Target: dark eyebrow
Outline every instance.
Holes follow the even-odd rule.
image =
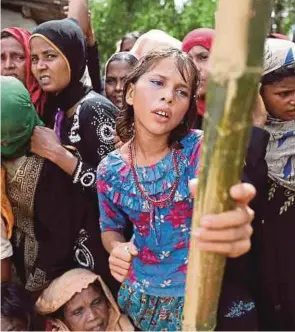
[[[196,53],[197,56],[208,55],[209,53],[209,51],[200,51],[202,52]]]

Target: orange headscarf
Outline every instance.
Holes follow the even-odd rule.
[[[6,194],[6,173],[5,169],[1,165],[1,215],[4,220],[7,231],[8,239],[10,239],[12,235],[12,231],[14,223],[14,217],[12,212],[12,208],[8,198]]]

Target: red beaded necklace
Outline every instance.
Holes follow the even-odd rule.
[[[172,146],[172,158],[174,169],[176,174],[176,178],[171,187],[169,195],[164,198],[158,200],[151,198],[147,191],[140,182],[136,169],[136,157],[134,145],[134,137],[128,145],[129,155],[129,159],[133,176],[136,186],[138,190],[141,194],[148,202],[150,206],[151,210],[151,219],[152,217],[152,207],[158,207],[163,208],[169,206],[173,199],[177,190],[179,182],[179,170],[177,162],[177,150]]]

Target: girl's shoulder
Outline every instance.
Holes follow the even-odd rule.
[[[195,150],[199,150],[203,137],[203,131],[194,129],[192,129],[180,142],[183,148],[182,150],[183,152],[186,156],[190,156]]]
[[[119,178],[121,173],[123,175],[124,168],[128,170],[129,167],[127,163],[122,157],[118,148],[108,154],[100,163],[98,166],[97,173],[97,178],[104,178],[105,180]]]

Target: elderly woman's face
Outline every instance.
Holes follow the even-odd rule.
[[[64,317],[65,323],[71,331],[102,331],[106,330],[108,323],[109,318],[108,307],[107,301],[101,289],[92,284],[85,289],[80,293],[75,294],[71,299],[65,306],[64,311]]]

